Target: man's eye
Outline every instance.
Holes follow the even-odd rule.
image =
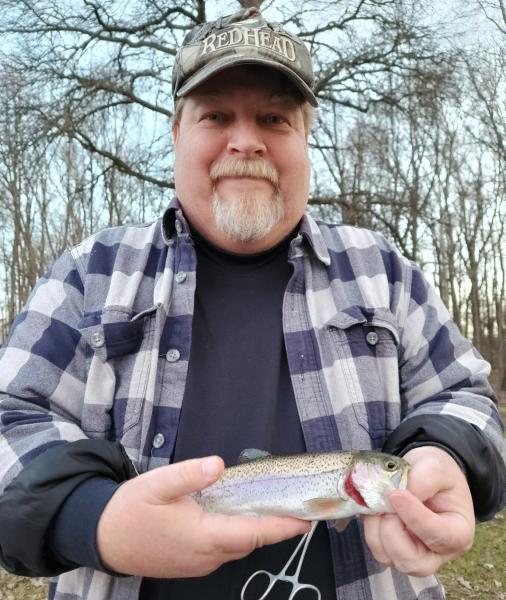
[[[283,124],[287,122],[285,118],[283,116],[279,115],[266,115],[268,116],[264,117],[264,121],[265,123],[274,125]]]
[[[226,118],[225,117],[222,113],[216,112],[210,112],[212,113],[207,113],[201,118],[204,120],[217,122],[222,121]]]

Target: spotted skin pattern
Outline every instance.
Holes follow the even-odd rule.
[[[359,514],[371,514],[392,511],[387,496],[390,491],[397,488],[404,489],[407,483],[408,463],[400,457],[374,452],[347,452],[313,453],[279,456],[265,455],[228,468],[216,483],[193,496],[205,511],[227,514],[244,514],[290,516],[311,520],[343,519]]]

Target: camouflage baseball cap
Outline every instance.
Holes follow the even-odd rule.
[[[196,26],[186,35],[176,57],[172,75],[172,89],[174,99],[184,96],[217,73],[232,67],[246,64],[266,66],[280,71],[292,81],[306,99],[314,106],[319,105],[312,89],[314,82],[311,58],[307,48],[301,39],[289,33],[279,24],[266,21],[256,8],[248,8],[214,21]]]

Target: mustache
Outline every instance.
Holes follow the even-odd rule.
[[[215,182],[221,178],[226,177],[243,177],[260,178],[268,180],[273,186],[278,187],[279,183],[279,177],[275,168],[269,163],[262,159],[246,160],[242,158],[231,157],[211,166],[210,172],[211,181]]]

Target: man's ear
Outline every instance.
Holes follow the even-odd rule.
[[[179,123],[175,123],[177,124],[174,124],[172,130],[173,140],[174,146],[177,145],[178,140],[179,136]]]

